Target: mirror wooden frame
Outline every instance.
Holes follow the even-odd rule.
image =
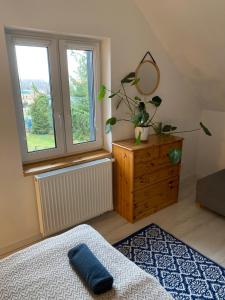
[[[140,88],[138,84],[138,83],[135,85],[139,93],[143,95],[150,95],[154,93],[158,87],[159,86],[160,78],[160,71],[158,65],[152,61],[148,60],[145,60],[139,64],[135,72],[135,79],[138,80],[138,73],[140,69],[143,64],[148,63],[152,64],[155,68],[157,72],[158,76],[156,84],[154,88],[151,92],[147,93],[144,93]]]

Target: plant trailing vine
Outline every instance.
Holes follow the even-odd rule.
[[[98,96],[98,100],[102,101],[105,99],[117,99],[116,109],[118,109],[123,102],[127,106],[129,113],[129,117],[125,119],[121,118],[112,117],[107,120],[105,126],[105,132],[107,133],[111,132],[113,126],[117,123],[122,121],[129,122],[133,123],[134,127],[152,127],[156,134],[161,135],[161,134],[165,135],[181,133],[185,133],[197,131],[202,130],[206,135],[211,136],[211,133],[207,127],[201,122],[199,123],[200,127],[192,130],[178,131],[176,126],[169,124],[163,124],[163,122],[155,122],[154,120],[158,110],[162,102],[162,100],[159,96],[155,96],[148,100],[143,100],[138,96],[132,97],[128,96],[125,86],[128,84],[134,87],[139,81],[139,79],[136,79],[135,72],[131,72],[122,79],[120,83],[122,85],[118,91],[113,91],[109,89],[104,85],[101,85],[99,91]],[[180,149],[171,149],[168,154],[169,157],[172,163],[176,164],[180,161],[182,153]],[[152,114],[150,115],[147,110],[147,105],[151,105],[154,109]],[[136,139],[136,144],[141,144],[140,135]],[[110,94],[107,96],[108,92]]]

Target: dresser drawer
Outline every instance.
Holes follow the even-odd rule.
[[[146,205],[142,207],[141,206],[134,210],[133,218],[133,222],[137,221],[143,218],[151,215],[168,206],[173,204],[177,202],[177,200],[174,196],[172,199],[172,197],[168,200],[163,202],[159,205],[151,206],[146,206]]]
[[[135,192],[134,195],[134,219],[136,220],[146,215],[146,216],[152,213],[157,211],[166,206],[177,201],[179,181],[179,177],[175,177],[175,178],[153,185],[150,187],[140,191]]]
[[[159,151],[159,157],[158,164],[163,165],[170,163],[171,163],[169,159],[169,155],[168,154],[170,150],[175,148],[176,149],[182,149],[182,142],[176,142],[176,143],[164,145],[160,146]]]
[[[150,173],[144,173],[143,175],[137,176],[134,179],[134,190],[138,190],[144,188],[161,181],[177,176],[179,176],[180,165],[171,165],[171,166],[164,168],[159,169],[154,172]]]
[[[138,160],[134,158],[134,162],[135,176],[138,177],[144,175],[147,173],[155,172],[157,170],[162,167],[171,166],[171,163],[169,159],[169,155],[168,154],[171,149],[176,148],[181,149],[182,147],[182,142],[176,142],[178,143],[173,143],[160,146],[156,152],[155,150],[155,155],[152,155],[152,159],[146,160],[146,155],[142,155],[142,159],[140,156]],[[141,152],[140,155],[141,157]]]
[[[134,192],[134,207],[138,207],[140,205],[146,205],[144,204],[150,205],[154,205],[159,203],[167,198],[168,194],[174,193],[174,191],[177,192],[178,187],[179,183],[179,179],[178,177],[174,177],[164,181],[150,186],[144,189],[140,190]]]
[[[134,163],[137,164],[141,164],[152,161],[153,160],[158,158],[159,156],[159,147],[154,147],[154,146],[147,149],[144,149],[136,151],[134,155]]]

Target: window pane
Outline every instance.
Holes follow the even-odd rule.
[[[70,102],[72,126],[73,144],[95,141],[95,122],[94,118],[95,114],[93,86],[94,77],[93,74],[93,52],[89,50],[79,50],[67,49],[67,57],[69,77],[70,98]]]
[[[17,45],[15,47],[20,86],[21,97],[22,101],[25,130],[26,132],[27,151],[30,152],[54,148],[56,147],[55,132],[54,128],[53,115],[50,81],[48,58],[48,49],[44,47],[25,46]]]

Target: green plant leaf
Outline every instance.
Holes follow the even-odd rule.
[[[132,79],[126,79],[126,80],[121,83],[130,83],[134,80]]]
[[[99,101],[102,101],[104,98],[106,94],[106,87],[103,85],[101,85],[99,91],[99,92],[97,97]]]
[[[105,133],[107,134],[111,132],[112,130],[112,125],[110,124],[106,124],[105,127]]]
[[[146,124],[149,119],[149,113],[148,113],[144,110],[137,112],[136,114],[131,117],[131,121],[135,126],[136,127],[138,126],[142,127],[146,126]]]
[[[125,83],[129,83],[133,81],[134,79],[135,81],[135,72],[131,72],[127,75],[121,80],[121,84]]]
[[[181,149],[177,149],[173,148],[174,149],[170,149],[168,153],[169,160],[170,160],[172,164],[176,165],[176,164],[180,163],[182,155],[182,151]]]
[[[169,132],[174,131],[178,128],[176,126],[172,126],[172,125],[167,124],[162,127],[162,132]]]
[[[113,117],[109,118],[106,122],[105,127],[105,133],[107,134],[111,132],[112,130],[112,126],[116,124],[117,120],[115,117]]]
[[[131,117],[131,121],[134,125],[136,128],[140,122],[141,118],[141,113],[138,113],[136,114]]]
[[[160,134],[162,134],[162,122],[158,122],[157,125],[154,125],[153,128],[155,132],[155,133],[159,135]]]
[[[141,143],[141,133],[140,131],[137,138],[135,138],[135,143],[136,145],[140,145]]]
[[[162,101],[162,99],[158,96],[156,96],[152,98],[153,99],[148,102],[152,104],[156,107],[159,107],[161,105]]]
[[[206,135],[211,136],[212,136],[212,135],[208,128],[201,122],[200,121],[200,125]]]
[[[119,89],[119,91],[111,94],[108,98],[112,98],[117,95],[119,95],[117,94],[121,91]]]
[[[142,101],[141,101],[138,106],[138,110],[140,111],[144,111],[146,108],[145,103]]]
[[[140,80],[140,78],[136,78],[132,83],[131,86],[132,84],[132,86],[137,84]]]
[[[140,97],[136,96],[133,98],[138,101],[142,101]]]
[[[149,113],[145,112],[147,111],[142,111],[141,114],[141,118],[140,125],[143,126],[144,126],[147,121],[148,121],[149,117]]]
[[[106,122],[106,125],[111,124],[109,125],[113,125],[112,126],[116,124],[117,120],[115,117],[113,117],[109,118]]]

